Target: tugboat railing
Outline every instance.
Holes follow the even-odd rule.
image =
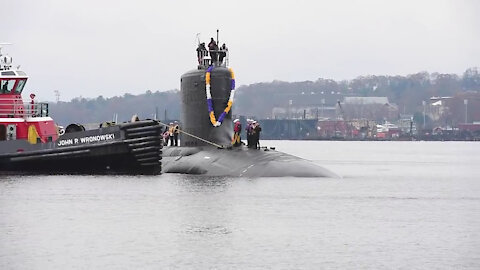
[[[41,117],[45,117],[49,116],[49,112],[48,103],[42,103],[44,102],[37,103],[33,103],[23,102],[17,99],[0,99],[0,117],[13,118]]]

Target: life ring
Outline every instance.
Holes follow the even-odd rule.
[[[233,104],[233,100],[235,91],[235,78],[233,70],[230,67],[229,69],[231,77],[231,89],[229,99],[226,107],[217,120],[214,114],[212,97],[211,96],[210,84],[211,78],[211,73],[213,69],[213,66],[211,66],[207,69],[206,74],[206,93],[208,109],[209,113],[210,121],[214,127],[217,127],[221,125],[225,117],[231,109],[231,108]]]

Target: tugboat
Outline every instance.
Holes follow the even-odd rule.
[[[36,102],[34,93],[30,95],[30,102],[23,102],[22,95],[28,77],[26,73],[18,68],[12,68],[12,58],[1,53],[1,45],[7,44],[0,44],[0,174],[30,174],[34,173],[49,174],[160,174],[161,168],[162,145],[161,128],[155,120],[146,120],[140,121],[137,117],[133,117],[131,122],[117,124],[113,123],[103,124],[97,129],[87,130],[80,124],[69,124],[64,131],[60,129],[49,115],[48,103]]]

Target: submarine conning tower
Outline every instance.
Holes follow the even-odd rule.
[[[235,85],[235,80],[233,71],[228,66],[228,50],[201,50],[197,49],[198,63],[197,69],[189,71],[181,76],[181,99],[182,105],[181,116],[182,130],[195,136],[222,146],[231,145],[231,139],[233,134],[232,111],[233,98]],[[204,146],[209,144],[192,136],[182,136],[182,146]]]

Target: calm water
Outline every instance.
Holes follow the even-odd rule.
[[[314,161],[341,175],[342,179],[268,178],[251,179],[239,178],[212,178],[167,174],[156,177],[67,176],[0,177],[0,269],[163,269],[167,268],[190,269],[346,269],[480,269],[480,143],[464,142],[337,142],[271,141],[263,143]]]

